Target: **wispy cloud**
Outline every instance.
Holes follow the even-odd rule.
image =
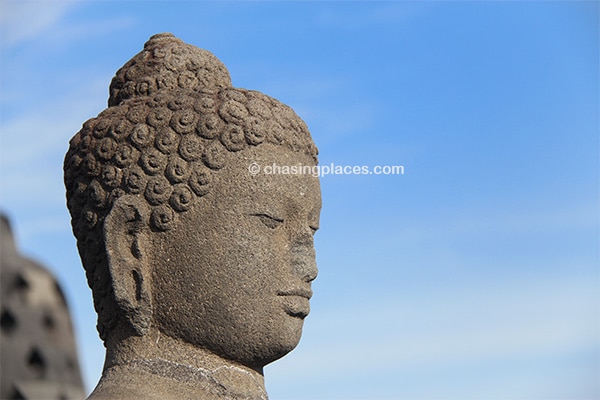
[[[355,348],[351,356],[376,361],[377,365],[387,364],[405,367],[443,363],[460,363],[480,360],[503,359],[526,355],[534,356],[548,352],[574,349],[580,346],[595,347],[600,319],[589,319],[590,312],[598,309],[597,305],[589,303],[589,294],[594,292],[595,284],[580,279],[560,280],[547,279],[543,281],[539,280],[535,282],[517,282],[488,285],[457,291],[437,292],[435,298],[428,300],[421,298],[411,304],[400,298],[381,304],[370,304],[363,309],[355,310],[351,319],[345,314],[332,310],[316,316],[317,321],[308,322],[322,329],[328,327],[342,328],[347,333],[344,339],[338,338],[332,349],[343,350],[344,342],[352,342],[368,330],[377,331],[380,341],[366,344],[364,349]]]
[[[33,1],[29,0],[17,1],[8,0],[0,2],[0,35],[3,54],[3,58],[7,57],[9,51],[21,46],[27,46],[26,51],[43,54],[50,54],[54,51],[64,49],[76,42],[80,42],[86,39],[117,32],[130,27],[135,23],[135,17],[124,15],[116,15],[108,17],[100,17],[84,21],[70,16],[77,8],[92,4],[75,0],[47,1]]]
[[[3,39],[2,41],[5,46],[10,47],[29,41],[56,27],[67,13],[76,5],[77,1],[70,0],[58,1],[12,1],[3,1],[0,5],[0,35]]]
[[[2,10],[1,17],[3,44],[2,61],[4,69],[2,79],[2,115],[0,126],[2,144],[0,166],[3,207],[13,210],[33,205],[43,192],[46,206],[64,208],[64,189],[62,183],[62,161],[70,139],[80,128],[82,123],[104,108],[110,76],[99,76],[89,62],[78,62],[63,70],[42,67],[45,59],[52,50],[69,46],[73,41],[112,30],[117,26],[124,26],[127,19],[119,18],[108,21],[87,21],[86,23],[71,19],[67,15],[81,2],[71,1],[6,1],[1,4]],[[52,90],[52,99],[48,101],[48,94]],[[69,53],[66,59],[77,55]],[[19,52],[13,49],[21,45]]]
[[[408,221],[404,221],[404,227],[397,229],[395,233],[386,232],[385,236],[380,239],[386,243],[420,244],[434,240],[456,238],[471,238],[486,235],[490,237],[501,234],[510,235],[515,237],[531,235],[535,236],[597,229],[599,212],[597,204],[593,200],[587,203],[583,201],[579,204],[558,206],[548,209],[542,205],[536,204],[531,206],[524,204],[518,210],[497,208],[493,210],[481,210],[477,212],[470,210],[468,216],[457,213],[442,218],[438,216],[430,219],[421,217],[413,225]]]
[[[68,148],[68,141],[80,128],[83,122],[98,113],[104,105],[102,100],[105,96],[105,82],[92,81],[56,97],[54,102],[48,103],[42,107],[25,110],[12,118],[4,117],[0,122],[2,145],[0,164],[3,207],[15,208],[28,207],[38,203],[39,196],[43,193],[45,198],[45,204],[64,208],[64,188],[62,182],[62,160]]]
[[[598,311],[598,306],[589,302],[596,285],[585,280],[545,278],[534,281],[484,285],[437,292],[434,296],[403,298],[400,293],[384,302],[367,302],[360,308],[318,310],[317,304],[312,316],[307,320],[301,351],[277,363],[266,372],[272,385],[290,386],[299,378],[325,387],[335,381],[375,380],[382,374],[398,377],[418,373],[423,380],[407,388],[395,387],[385,398],[419,388],[422,398],[429,398],[437,390],[429,384],[435,381],[435,371],[477,370],[477,366],[513,366],[517,368],[523,363],[545,363],[549,368],[560,369],[561,365],[548,365],[549,360],[556,360],[565,355],[586,353],[592,355],[598,351],[597,337],[600,326],[600,319],[589,317]],[[507,383],[499,379],[491,383],[499,387],[490,386],[478,395],[488,395]],[[468,389],[484,390],[476,384],[469,385],[464,381],[454,383]]]

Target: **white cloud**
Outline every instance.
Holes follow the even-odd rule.
[[[421,217],[413,224],[405,220],[404,227],[397,229],[395,233],[387,233],[379,240],[392,246],[401,243],[405,245],[412,244],[420,244],[436,240],[455,238],[480,237],[487,235],[509,234],[514,236],[521,235],[530,235],[535,236],[598,228],[598,206],[593,201],[587,203],[583,202],[576,205],[565,205],[561,207],[554,205],[550,208],[537,204],[533,205],[523,204],[518,210],[497,208],[493,210],[468,210],[468,214],[463,215],[455,213],[443,220],[438,217],[428,220]]]
[[[13,210],[20,207],[28,207],[39,203],[39,197],[44,196],[46,205],[64,208],[64,189],[62,181],[62,163],[70,139],[80,128],[84,121],[96,115],[105,106],[101,100],[105,97],[105,82],[93,81],[67,92],[40,108],[21,110],[19,114],[10,118],[4,117],[0,123],[2,147],[0,162],[2,197],[3,207]]]
[[[463,288],[458,292],[436,293],[435,299],[416,298],[414,303],[407,303],[407,299],[398,299],[381,304],[370,304],[362,310],[354,310],[350,319],[347,313],[322,314],[320,320],[309,322],[321,328],[332,326],[343,329],[346,333],[343,339],[338,338],[334,348],[341,352],[331,359],[339,360],[345,352],[344,345],[353,346],[352,359],[372,360],[372,365],[406,367],[444,363],[476,362],[480,360],[503,359],[524,355],[533,356],[563,349],[570,350],[579,346],[594,346],[600,320],[589,317],[598,308],[589,302],[594,284],[575,280],[571,282],[564,279],[556,281],[519,283],[467,289]],[[376,336],[380,339],[360,348],[360,338],[366,331],[371,331],[369,337]],[[315,349],[319,352],[325,349]]]
[[[25,1],[2,1],[0,8],[2,12],[0,14],[0,30],[3,41],[6,46],[11,47],[35,38],[57,25],[61,20],[74,6],[77,2],[72,0],[56,1]]]
[[[583,280],[547,279],[533,281],[482,285],[436,293],[408,296],[390,294],[386,301],[369,302],[366,298],[364,306],[319,311],[316,304],[306,324],[302,346],[293,354],[268,368],[267,377],[275,391],[292,386],[298,379],[327,391],[322,398],[335,393],[335,389],[326,389],[336,382],[373,382],[383,375],[419,377],[420,381],[411,382],[405,387],[388,386],[387,399],[402,393],[420,393],[420,398],[433,398],[440,388],[430,385],[437,379],[446,379],[436,374],[443,370],[445,375],[455,373],[454,393],[478,393],[477,398],[492,393],[519,393],[518,383],[526,377],[516,375],[504,382],[495,374],[504,368],[520,368],[522,363],[539,369],[527,372],[529,379],[540,379],[556,373],[563,367],[557,360],[566,355],[597,352],[600,326],[599,306],[593,301],[598,285]],[[474,373],[492,385],[486,388],[474,380]],[[561,386],[571,378],[560,377],[553,385]]]
[[[43,1],[33,1],[29,0],[17,1],[0,1],[0,34],[3,54],[2,55],[4,65],[13,64],[13,69],[5,68],[12,74],[19,73],[23,67],[30,67],[32,63],[37,67],[44,64],[39,59],[45,57],[53,57],[75,43],[117,32],[134,25],[135,19],[129,16],[114,15],[107,17],[81,19],[68,16],[77,7],[93,5],[93,2],[84,2],[75,0]],[[18,46],[22,46],[18,53],[13,50]],[[88,12],[94,17],[94,11]],[[19,61],[23,64],[18,66]]]

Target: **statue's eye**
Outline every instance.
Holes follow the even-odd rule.
[[[258,217],[261,222],[266,226],[272,229],[274,229],[278,227],[283,223],[283,219],[278,218],[264,213],[259,213],[261,214],[252,214],[257,217]]]

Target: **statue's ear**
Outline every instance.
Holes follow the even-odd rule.
[[[143,199],[130,195],[117,198],[105,220],[104,231],[108,265],[116,302],[119,307],[124,313],[138,335],[143,335],[147,330],[150,324],[152,313],[149,262],[149,229],[148,225],[149,207]]]

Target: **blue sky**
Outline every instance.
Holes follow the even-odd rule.
[[[592,399],[600,397],[599,198],[599,3],[595,1],[425,2],[318,2],[0,1],[0,133],[0,207],[10,215],[22,251],[51,268],[64,287],[72,309],[87,388],[91,391],[100,375],[104,352],[95,330],[96,317],[70,228],[62,181],[62,162],[69,140],[87,120],[105,108],[110,80],[118,68],[141,49],[150,35],[166,31],[212,52],[228,66],[235,86],[262,91],[292,106],[309,125],[323,165],[404,165],[404,176],[334,175],[322,177],[323,211],[316,243],[320,272],[301,344],[292,354],[266,368],[267,388],[272,399],[501,399]]]

